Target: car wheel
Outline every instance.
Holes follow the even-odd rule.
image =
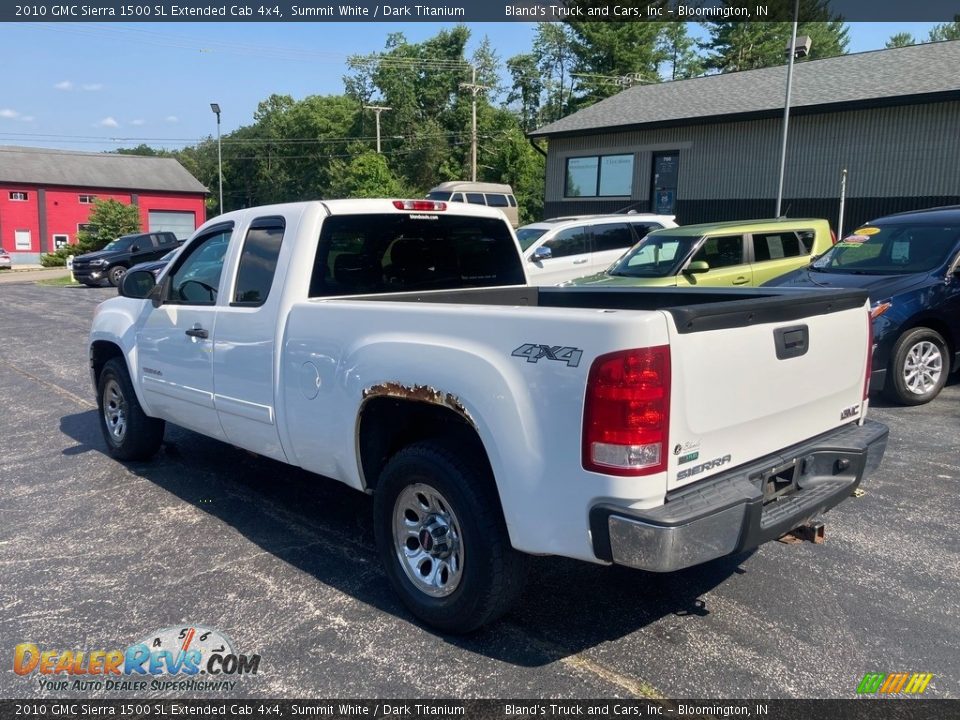
[[[125,362],[120,358],[113,358],[106,363],[100,374],[98,382],[98,405],[101,429],[110,455],[118,460],[147,460],[156,453],[162,442],[165,425],[164,421],[147,416],[142,410],[131,383]]]
[[[117,287],[119,286],[128,268],[118,265],[109,269],[107,276],[109,281],[112,286]]]
[[[928,402],[939,394],[947,379],[950,361],[946,343],[941,335],[930,328],[918,327],[907,331],[898,339],[893,351],[885,388],[885,393],[889,399],[904,405],[920,405]]]
[[[504,615],[521,593],[527,558],[512,548],[493,482],[482,460],[465,448],[432,441],[414,444],[398,452],[386,465],[374,494],[374,525],[378,552],[391,584],[409,610],[424,622],[448,633],[467,633]]]

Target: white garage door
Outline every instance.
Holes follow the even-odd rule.
[[[189,237],[196,228],[195,214],[192,212],[148,211],[149,232],[169,231],[175,233],[179,240],[183,240]]]

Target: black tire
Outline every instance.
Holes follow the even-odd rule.
[[[98,378],[97,391],[100,426],[110,455],[119,460],[146,460],[154,455],[162,443],[165,426],[164,421],[147,416],[142,410],[133,388],[125,362],[120,358],[113,358],[106,363]]]
[[[374,500],[374,527],[378,552],[390,582],[408,609],[427,624],[448,633],[468,633],[498,618],[508,611],[520,595],[526,570],[526,556],[512,548],[496,491],[485,462],[464,446],[432,441],[426,441],[409,446],[398,452],[386,465],[376,488]],[[394,517],[403,498],[423,486],[434,489],[452,513],[452,526],[459,530],[461,560],[459,575],[455,588],[442,597],[432,596],[412,580],[395,538]],[[417,541],[418,548],[425,553],[424,546]]]
[[[110,267],[107,273],[107,278],[110,284],[114,287],[118,287],[120,284],[127,270],[127,268],[121,265],[115,265],[117,266]]]
[[[940,334],[930,328],[916,327],[904,332],[896,342],[887,372],[884,393],[888,399],[903,405],[919,405],[929,402],[939,394],[946,382],[950,369],[950,356],[946,342]]]

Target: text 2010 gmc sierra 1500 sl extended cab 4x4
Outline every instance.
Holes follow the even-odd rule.
[[[842,501],[883,458],[887,427],[864,419],[871,339],[866,295],[858,291],[801,293],[778,290],[538,288],[527,286],[520,249],[509,225],[495,209],[425,200],[335,200],[258,207],[224,214],[201,227],[157,280],[150,272],[128,272],[119,296],[98,306],[88,346],[103,432],[110,455],[121,460],[147,459],[160,447],[166,421],[373,493],[376,546],[392,585],[414,614],[444,631],[469,631],[502,614],[521,590],[525,554],[547,554],[668,572],[757,546],[802,524]]]

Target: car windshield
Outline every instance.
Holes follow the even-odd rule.
[[[943,263],[960,238],[960,226],[947,226],[896,224],[882,225],[878,224],[859,228],[811,264],[811,270],[826,273],[888,275],[927,272]]]
[[[699,236],[653,233],[648,235],[635,245],[607,271],[609,275],[625,277],[666,277],[677,274],[680,266],[700,239]]]
[[[525,251],[531,247],[535,242],[547,232],[547,228],[540,228],[522,227],[517,230],[517,237],[522,249]]]
[[[129,249],[132,241],[131,238],[126,237],[122,237],[112,241],[105,246],[102,250],[120,251]]]

